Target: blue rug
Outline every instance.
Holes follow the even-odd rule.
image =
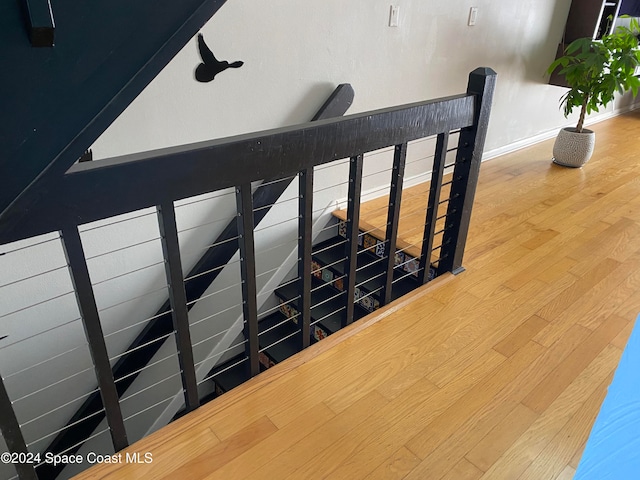
[[[640,323],[636,319],[636,324],[622,356],[614,377],[590,435],[576,473],[574,480],[631,480],[640,479]]]

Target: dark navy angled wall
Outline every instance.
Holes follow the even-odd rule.
[[[31,203],[27,194],[16,200],[35,180],[39,191],[46,190],[47,183],[38,177],[47,169],[47,175],[58,176],[71,166],[95,140],[227,0],[140,0],[133,2],[126,0],[97,0],[90,2],[53,2],[52,8],[55,25],[55,43],[54,47],[34,48],[30,40],[29,16],[18,1],[0,2],[0,89],[2,95],[0,114],[0,221],[11,221],[13,216],[8,214],[7,209],[14,201],[18,216],[28,209]]]

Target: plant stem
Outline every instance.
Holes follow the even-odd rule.
[[[589,95],[587,94],[584,98],[581,109],[579,120],[576,128],[576,132],[578,133],[582,133],[584,121],[585,120],[587,105],[589,99]]]

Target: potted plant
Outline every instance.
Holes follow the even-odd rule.
[[[619,26],[613,33],[603,36],[599,41],[588,38],[580,38],[568,45],[563,56],[555,60],[548,69],[548,74],[559,68],[559,74],[564,76],[570,89],[560,100],[565,117],[572,113],[574,108],[580,108],[580,115],[576,128],[563,128],[557,137],[553,150],[554,162],[561,165],[573,167],[580,167],[588,161],[595,145],[595,133],[583,127],[586,114],[599,111],[600,107],[606,107],[613,99],[616,92],[623,93],[630,89],[636,95],[640,86],[640,79],[635,76],[636,70],[640,65],[640,51],[638,47],[638,35],[640,28],[637,19],[631,18],[629,27]]]

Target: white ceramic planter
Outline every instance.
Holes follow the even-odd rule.
[[[590,158],[593,152],[595,145],[595,132],[584,128],[581,133],[577,133],[575,128],[563,128],[559,133],[556,139],[553,149],[553,159],[554,163],[564,166],[576,168],[582,167]]]

